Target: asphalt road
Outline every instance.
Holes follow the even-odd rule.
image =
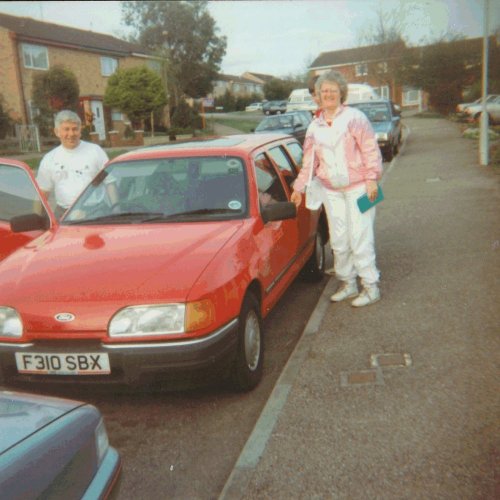
[[[80,387],[73,389],[37,388],[36,392],[84,400],[98,407],[104,416],[110,442],[120,453],[124,464],[118,499],[210,499],[218,497],[282,370],[297,342],[328,279],[316,284],[309,283],[297,278],[278,305],[265,320],[266,343],[264,376],[260,385],[251,393],[235,393],[223,383],[213,383],[189,389],[150,391],[148,387],[142,387],[129,392],[117,392],[104,388],[96,394]]]

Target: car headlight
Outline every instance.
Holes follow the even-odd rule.
[[[109,325],[108,332],[111,337],[142,336],[173,334],[184,333],[185,308],[185,304],[168,304],[166,305],[153,305],[128,307],[119,311],[112,319]]]
[[[95,430],[95,441],[97,456],[98,464],[102,464],[101,463],[109,447],[109,441],[105,426],[103,420],[101,419],[98,425]]]
[[[19,315],[15,309],[8,307],[0,307],[0,336],[5,337],[16,338],[20,338],[22,335],[23,327],[21,319]]]
[[[377,140],[387,141],[388,139],[388,134],[386,133],[381,132],[377,132],[376,135]]]

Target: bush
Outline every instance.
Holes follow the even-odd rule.
[[[201,118],[199,114],[196,110],[192,108],[184,101],[180,101],[180,102],[173,112],[171,118],[172,128],[193,130],[194,129],[201,128],[202,122]]]

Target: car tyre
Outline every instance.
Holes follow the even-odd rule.
[[[385,160],[388,162],[392,161],[392,160],[394,157],[395,153],[394,146],[391,145],[390,149],[386,152],[385,156]]]
[[[315,246],[312,254],[306,263],[303,270],[303,276],[306,281],[313,282],[319,282],[324,276],[326,264],[326,245],[322,234],[319,227],[318,227],[315,238]]]
[[[237,351],[232,370],[231,377],[231,381],[234,388],[240,391],[249,391],[256,387],[262,378],[263,368],[264,348],[262,320],[258,301],[252,293],[248,293],[244,300],[239,317],[238,340]]]

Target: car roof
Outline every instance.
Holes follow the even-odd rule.
[[[256,149],[284,139],[291,139],[287,134],[265,133],[267,134],[244,134],[201,138],[197,138],[180,142],[173,142],[166,144],[153,146],[132,151],[119,156],[109,163],[116,163],[117,161],[177,157],[181,154],[183,155],[198,156],[235,155],[240,156],[249,154]]]

